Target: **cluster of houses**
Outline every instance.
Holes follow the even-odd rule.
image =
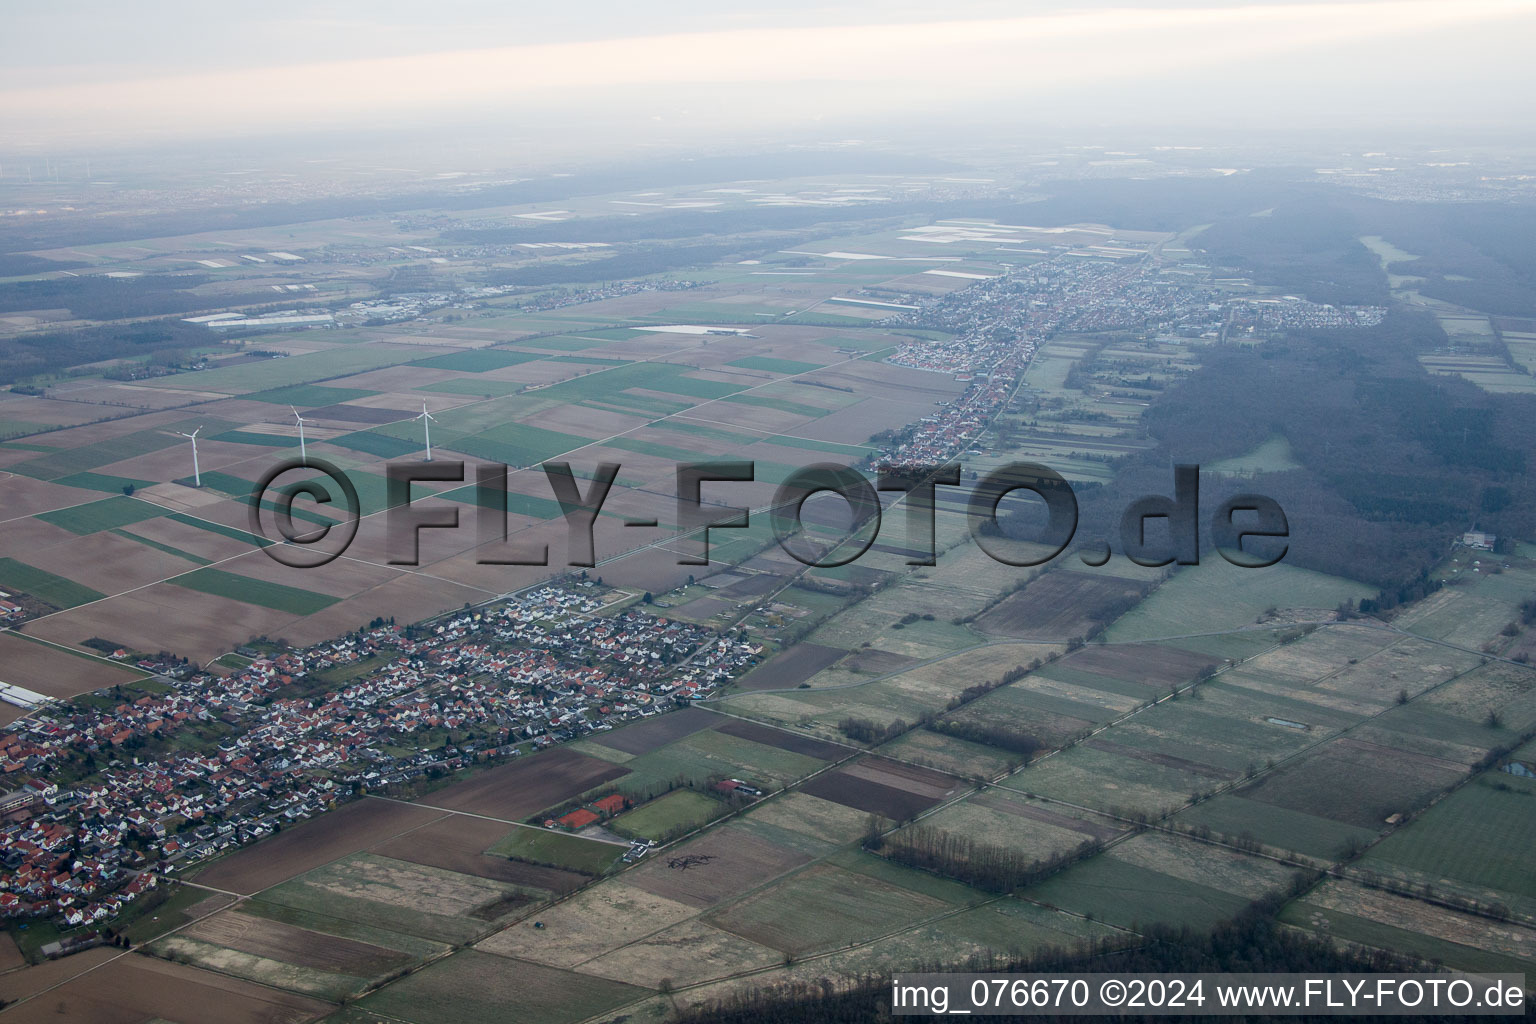
[[[873,455],[872,464],[931,464],[950,460],[978,441],[1007,400],[1038,346],[1069,319],[1079,318],[1117,294],[1138,272],[1136,267],[1100,264],[1060,257],[947,294],[916,311],[894,315],[888,322],[945,329],[948,338],[905,346],[887,360],[900,365],[949,373],[968,385],[959,397],[902,431],[893,444]]]
[[[255,655],[250,664],[224,677],[202,672],[125,690],[107,690],[39,708],[0,734],[0,916],[54,916],[69,925],[109,920],[163,876],[332,808],[369,790],[399,786],[552,743],[654,714],[707,694],[754,663],[763,648],[738,637],[628,609],[601,616],[615,596],[588,581],[543,587],[427,626],[380,626],[309,648]]]
[[[414,320],[434,311],[450,307],[467,310],[476,308],[476,301],[529,290],[526,286],[498,285],[474,285],[458,289],[393,294],[389,297],[361,300],[337,311],[336,318],[342,322],[387,323]],[[644,280],[617,282],[589,287],[546,289],[528,297],[518,308],[525,311],[543,311],[652,291],[683,291],[701,287],[701,282],[678,280]],[[529,246],[584,248],[601,243],[524,243],[511,247],[494,247],[497,255],[517,254],[526,256]],[[448,257],[431,257],[437,262],[447,262]],[[487,253],[468,253],[472,257]]]
[[[904,345],[886,361],[907,367],[951,374],[969,386],[959,398],[900,433],[894,446],[877,454],[871,464],[922,464],[951,459],[979,439],[1040,344],[1059,331],[1145,330],[1169,337],[1218,337],[1228,324],[1251,331],[1301,327],[1357,327],[1378,325],[1386,311],[1379,307],[1336,307],[1313,303],[1291,296],[1273,299],[1229,298],[1207,281],[1206,267],[1194,274],[1127,249],[1121,260],[1083,259],[1080,252],[1060,252],[1046,260],[993,277],[935,299],[917,299],[917,304],[882,321],[887,325],[942,329],[946,337]]]
[[[1311,302],[1296,296],[1287,295],[1274,298],[1251,299],[1234,304],[1233,325],[1248,327],[1256,333],[1293,329],[1337,329],[1378,326],[1386,316],[1387,308],[1378,306],[1339,306]]]

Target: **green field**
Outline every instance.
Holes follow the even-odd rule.
[[[451,1020],[457,1024],[565,1024],[586,1019],[650,995],[651,991],[585,974],[579,974],[468,949],[435,963],[361,1000],[359,1008],[417,1024],[437,1024]],[[353,1019],[375,1020],[370,1013]]]
[[[951,903],[864,874],[828,865],[813,866],[710,915],[709,922],[749,939],[793,955],[834,948],[872,937],[953,909]]]
[[[473,911],[483,907],[495,908],[505,896],[525,891],[518,886],[365,853],[354,855],[317,868],[261,893],[264,901],[320,915],[439,942],[458,943],[468,942],[491,928],[495,916],[475,917]],[[542,890],[531,890],[529,895],[544,897]]]
[[[556,363],[583,365],[616,366],[624,365],[633,361],[628,359],[607,358],[592,356],[557,355],[559,356],[542,356],[540,361]]]
[[[442,943],[397,931],[393,931],[340,918],[326,916],[307,909],[269,902],[262,898],[258,897],[241,902],[241,912],[296,926],[383,946],[422,957],[442,952],[446,947]]]
[[[200,471],[201,486],[220,492],[231,497],[249,497],[254,489],[256,482],[218,470]],[[185,480],[187,486],[193,486],[193,477],[189,475]]]
[[[506,495],[507,510],[509,514],[526,516],[538,519],[554,519],[564,514],[558,501],[552,498],[545,498],[508,491]],[[469,485],[440,493],[437,497],[462,503],[493,507],[488,502],[482,503],[479,488],[474,483]]]
[[[1407,827],[1397,831],[1370,850],[1361,863],[1384,874],[1433,884],[1462,883],[1475,889],[1496,890],[1528,912],[1536,911],[1536,871],[1532,871],[1531,854],[1536,848],[1536,782],[1494,772],[1466,786],[1439,803]]]
[[[113,493],[122,493],[126,487],[140,488],[152,486],[157,482],[85,471],[56,479],[52,482],[67,486]]]
[[[1268,846],[1330,861],[1337,859],[1352,842],[1369,843],[1377,837],[1376,832],[1298,811],[1250,800],[1231,794],[1223,794],[1178,813],[1174,820],[1176,824],[1204,825],[1217,834],[1228,837],[1251,836]]]
[[[1522,973],[1528,971],[1530,962],[1462,944],[1316,904],[1304,899],[1287,905],[1278,916],[1281,922],[1308,929],[1318,929],[1319,925],[1325,925],[1324,933],[1333,941],[1343,940],[1414,956],[1428,962],[1438,962],[1453,969],[1466,971]]]
[[[8,557],[0,557],[0,582],[7,590],[24,592],[59,608],[68,608],[98,600],[103,600],[106,595],[65,578]]]
[[[504,397],[518,394],[527,388],[527,383],[479,377],[462,377],[438,382],[419,385],[413,390],[447,394],[455,394],[476,397]]]
[[[200,424],[195,423],[184,427],[180,423],[167,425],[163,430],[141,430],[107,441],[83,445],[71,449],[54,452],[10,466],[11,471],[40,479],[49,480],[80,474],[98,467],[158,451],[186,441],[169,431],[184,429],[190,431]],[[234,428],[234,423],[218,429]]]
[[[831,410],[785,399],[769,397],[761,394],[729,396],[726,401],[773,409],[800,416],[811,418],[818,418],[829,414]]]
[[[656,838],[669,835],[681,827],[700,827],[729,810],[724,803],[695,790],[681,789],[675,790],[616,817],[610,823],[610,829],[622,835],[633,838]]]
[[[245,395],[252,399],[284,405],[329,405],[338,399],[296,401],[285,389],[295,386],[335,378],[400,363],[419,354],[419,350],[375,343],[179,374],[166,378],[159,386],[180,390],[209,391]],[[303,396],[307,392],[299,391],[290,394]],[[353,392],[348,397],[360,397],[360,393]]]
[[[762,437],[693,422],[685,419],[662,419],[649,424],[650,428],[710,439],[743,446],[757,443]]]
[[[812,363],[779,358],[760,356],[753,356],[731,361],[726,365],[747,369],[753,369],[789,375],[798,375],[822,368],[823,364]]]
[[[250,544],[254,547],[263,547],[273,542],[254,534],[207,520],[200,519],[183,513],[169,513],[168,519]]]
[[[113,529],[111,532],[117,535],[160,551],[192,562],[199,565],[205,565],[212,564],[210,560],[163,543],[146,538],[122,529]]]
[[[303,384],[284,387],[248,395],[246,399],[280,405],[321,407],[372,396],[378,392],[358,389]]]
[[[1295,460],[1289,443],[1283,436],[1276,436],[1268,439],[1244,454],[1221,460],[1202,467],[1203,470],[1232,475],[1249,475],[1265,472],[1279,472],[1301,468],[1301,464]]]
[[[762,439],[767,443],[785,447],[844,455],[856,458],[866,458],[874,449],[863,445],[845,444],[779,434]]]
[[[605,442],[603,446],[683,463],[711,461],[712,455],[644,440],[629,438],[616,438]]]
[[[544,357],[536,353],[518,352],[494,349],[479,349],[444,354],[413,362],[409,365],[433,369],[478,373],[538,360]]]
[[[367,430],[362,430],[331,439],[327,443],[385,458],[396,458],[410,453],[423,451],[422,444]]]
[[[668,783],[679,777],[688,779],[701,786],[714,778],[738,778],[764,786],[786,783],[803,778],[822,766],[823,762],[807,756],[705,729],[625,762],[630,773],[617,783],[622,791],[636,793]]]
[[[443,445],[467,454],[517,467],[531,466],[590,444],[592,439],[512,422],[508,422],[476,434],[458,438]]]
[[[1116,622],[1106,632],[1105,639],[1117,642],[1223,631],[1249,625],[1268,608],[1305,608],[1331,613],[1342,601],[1369,598],[1376,592],[1367,585],[1343,578],[1281,564],[1261,569],[1240,568],[1215,555],[1197,565],[1184,568]]]
[[[576,403],[587,407],[620,412],[634,415],[657,416],[670,416],[692,408],[692,403],[678,402],[651,396],[634,395],[626,392],[618,392],[610,394],[604,394]]]
[[[588,874],[598,875],[606,871],[624,851],[622,847],[609,843],[581,838],[567,833],[519,826],[485,852],[489,854],[560,867]]]
[[[188,589],[289,613],[298,616],[311,615],[335,603],[339,598],[243,576],[213,568],[202,568],[171,579],[170,583]]]
[[[50,523],[80,535],[86,535],[123,526],[164,515],[166,510],[156,505],[124,496],[116,496],[89,503],[37,514],[34,518]]]
[[[209,440],[275,448],[298,447],[298,437],[272,434],[243,430],[232,430],[211,436]]]
[[[1236,895],[1101,854],[1025,890],[1022,894],[1026,899],[1124,927],[1157,923],[1207,928],[1238,914],[1250,901]]]

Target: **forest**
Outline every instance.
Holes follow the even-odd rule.
[[[1377,327],[1352,331],[1300,332],[1261,345],[1210,348],[1198,370],[1157,396],[1143,419],[1156,447],[1125,460],[1110,484],[1076,488],[1081,512],[1078,538],[1117,537],[1121,513],[1139,496],[1171,493],[1173,463],[1205,465],[1250,451],[1270,438],[1283,437],[1301,468],[1234,478],[1202,473],[1200,494],[1202,546],[1210,551],[1207,518],[1229,495],[1254,492],[1275,499],[1286,512],[1290,531],[1286,563],[1361,580],[1382,589],[1375,605],[1383,609],[1421,595],[1434,585],[1427,576],[1463,531],[1477,529],[1501,535],[1529,535],[1536,526],[1536,487],[1528,472],[1528,455],[1536,444],[1536,397],[1487,393],[1461,378],[1428,375],[1415,356],[1444,341],[1439,326],[1427,315],[1396,312]],[[1030,522],[1020,517],[1021,526],[1004,526],[1026,537]]]
[[[265,289],[244,294],[200,295],[192,290],[213,280],[211,276],[198,274],[152,276],[124,279],[97,274],[0,283],[0,313],[64,308],[76,319],[99,320],[170,315],[258,303],[270,304],[271,293]]]
[[[119,325],[107,325],[0,338],[0,384],[13,383],[42,374],[57,373],[81,364],[111,359],[131,358],[169,349],[189,349],[211,345],[214,339],[206,327],[169,319]]]

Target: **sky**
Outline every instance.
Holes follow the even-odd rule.
[[[1301,130],[1314,126],[1393,123],[1430,129],[1467,123],[1523,131],[1530,122],[1536,75],[1527,53],[1536,36],[1536,4],[1528,0],[1359,0],[1355,2],[1007,2],[933,3],[791,0],[738,8],[704,1],[512,5],[489,0],[270,2],[254,5],[162,0],[146,5],[83,0],[7,11],[0,39],[0,159],[7,153],[313,132],[400,130],[437,123],[503,126],[534,147],[581,140],[593,152],[634,146],[653,136],[704,143],[739,136],[791,138],[817,130],[856,131],[862,125],[1069,123]]]

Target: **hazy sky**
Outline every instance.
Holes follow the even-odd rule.
[[[68,5],[11,6],[0,20],[0,148],[77,148],[180,138],[200,139],[350,128],[408,127],[437,120],[499,119],[559,134],[627,124],[611,143],[643,136],[647,122],[706,139],[725,129],[792,134],[797,125],[948,118],[1057,121],[1082,116],[1108,123],[1300,128],[1348,121],[1447,124],[1467,120],[1527,131],[1536,81],[1528,51],[1536,39],[1536,4],[1528,0],[1364,0],[1355,3],[1129,2],[916,4],[893,0],[823,3],[795,0],[723,10],[719,2],[516,4],[479,0],[218,3],[211,0],[156,0],[148,5],[86,0]]]

